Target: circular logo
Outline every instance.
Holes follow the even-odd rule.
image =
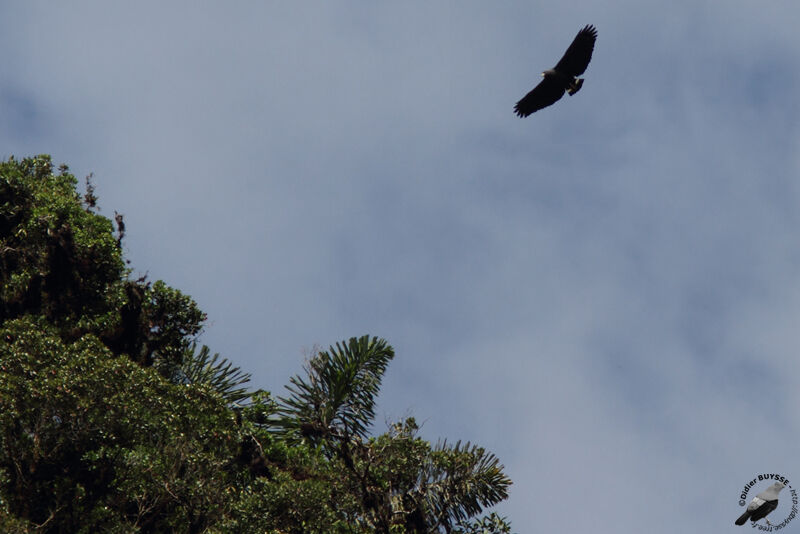
[[[749,521],[752,528],[767,532],[777,531],[785,527],[798,513],[798,491],[791,487],[789,478],[781,474],[775,473],[765,473],[759,475],[744,485],[739,497],[739,506],[745,507],[741,516],[735,521],[735,525],[744,525]],[[778,508],[779,503],[784,503],[781,507],[781,511],[789,509],[785,503],[790,503],[790,511],[786,516],[779,520],[780,515],[769,515]],[[753,497],[749,499],[749,492],[754,489],[759,492]]]

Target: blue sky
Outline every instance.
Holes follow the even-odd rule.
[[[757,474],[779,472],[800,484],[800,367],[796,353],[800,340],[800,32],[800,4],[794,1],[690,1],[361,3],[343,2],[135,3],[4,3],[0,9],[0,42],[4,59],[0,88],[0,157],[50,153],[80,178],[93,171],[103,215],[124,212],[128,232],[124,243],[133,267],[192,295],[210,318],[201,341],[253,374],[253,385],[279,393],[313,348],[365,333],[386,338],[397,351],[384,383],[378,425],[414,414],[428,439],[471,440],[498,454],[514,482],[511,497],[500,509],[520,532],[717,532],[734,528],[740,489]],[[511,108],[559,58],[579,29],[590,22],[598,27],[597,45],[582,91],[522,121]],[[774,516],[782,520],[792,507],[785,497]]]

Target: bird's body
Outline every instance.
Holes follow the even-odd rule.
[[[579,91],[583,83],[583,79],[578,78],[587,68],[591,58],[597,35],[597,31],[593,25],[586,25],[577,35],[561,59],[553,69],[548,69],[541,74],[545,78],[515,105],[514,109],[518,116],[526,117],[535,112],[556,102],[567,92],[572,95]]]
[[[775,482],[774,484],[756,496],[748,505],[745,511],[735,522],[736,525],[743,525],[749,519],[754,522],[766,517],[770,513],[778,507],[778,493],[786,486],[780,482]]]

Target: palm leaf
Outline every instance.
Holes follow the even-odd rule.
[[[449,446],[446,441],[437,444],[421,470],[418,485],[416,500],[423,502],[428,516],[435,520],[436,524],[443,525],[448,528],[480,513],[484,508],[492,506],[507,498],[511,481],[505,474],[498,458],[481,447],[467,443],[456,442],[455,446]]]
[[[208,347],[204,346],[196,353],[196,344],[192,344],[186,353],[179,370],[179,375],[182,382],[189,384],[204,384],[219,393],[228,403],[238,404],[252,395],[246,387],[238,387],[249,382],[252,374],[243,372],[226,359],[220,359],[218,353],[211,355]]]
[[[282,430],[298,430],[302,436],[314,439],[325,436],[338,438],[345,441],[354,436],[364,438],[374,417],[375,403],[383,375],[395,353],[385,340],[376,337],[362,336],[330,347],[328,351],[321,351],[304,366],[306,376],[293,376],[286,387],[289,392],[289,397],[279,397],[280,404],[278,425]]]

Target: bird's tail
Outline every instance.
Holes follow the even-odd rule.
[[[750,511],[745,511],[735,522],[736,525],[744,525],[748,518],[750,517],[751,513]]]
[[[567,91],[570,96],[578,92],[583,84],[584,80],[580,78],[576,78],[568,85]]]

